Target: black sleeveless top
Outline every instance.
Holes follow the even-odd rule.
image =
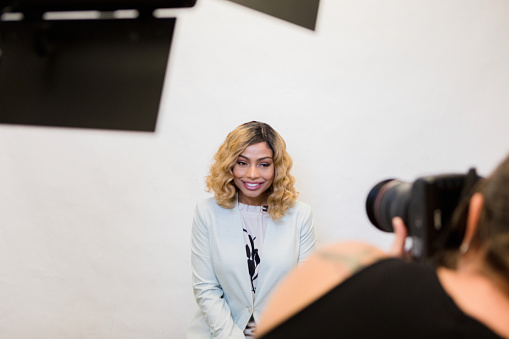
[[[265,335],[262,339],[335,338],[488,338],[501,338],[483,324],[462,312],[441,286],[434,268],[415,262],[409,263],[399,259],[384,259],[358,272],[288,320]]]

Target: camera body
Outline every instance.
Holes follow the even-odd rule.
[[[462,240],[464,233],[464,227],[457,227],[452,224],[452,217],[460,201],[469,196],[471,189],[480,178],[476,173],[474,168],[466,174],[441,174],[421,177],[410,183],[394,179],[385,180],[380,182],[371,189],[366,200],[366,209],[368,217],[372,224],[382,231],[393,232],[392,219],[397,216],[402,218],[408,230],[408,234],[413,240],[411,251],[412,258],[416,260],[422,260],[430,258],[439,251],[451,243],[451,237]],[[461,241],[455,245],[460,246]]]

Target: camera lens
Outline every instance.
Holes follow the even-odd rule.
[[[368,217],[371,223],[379,229],[386,232],[393,232],[392,219],[397,216],[401,217],[406,225],[408,220],[407,216],[412,184],[395,179],[389,179],[380,182],[373,187],[369,193],[366,202],[366,209]]]

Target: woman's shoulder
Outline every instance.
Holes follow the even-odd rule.
[[[217,214],[230,214],[234,212],[235,208],[226,208],[218,204],[217,200],[213,197],[209,197],[201,200],[196,203],[195,212],[195,213],[204,214],[210,213]]]
[[[209,197],[201,200],[196,203],[196,207],[199,208],[209,208],[213,207],[218,206],[216,199],[213,197]]]
[[[196,203],[194,211],[194,219],[196,223],[204,225],[210,225],[217,216],[221,214],[222,207],[218,205],[216,199],[212,197],[206,198],[201,200]]]
[[[200,213],[215,212],[220,209],[223,209],[217,202],[215,198],[213,197],[209,197],[201,200],[196,203],[196,207],[195,208],[196,212]]]
[[[304,222],[305,220],[309,220],[313,219],[313,214],[311,206],[308,204],[298,200],[297,200],[293,202],[293,204],[286,211],[282,220],[300,220]]]
[[[300,200],[295,200],[292,206],[294,208],[307,209],[311,209],[311,205],[308,204]]]
[[[311,213],[312,211],[312,209],[310,205],[299,200],[295,200],[294,202],[289,209],[289,211],[294,211],[298,212]]]

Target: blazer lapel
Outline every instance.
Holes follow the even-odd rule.
[[[235,276],[230,278],[234,284],[238,284],[243,294],[246,298],[246,302],[252,303],[253,301],[251,289],[251,283],[247,261],[247,256],[245,246],[245,241],[242,222],[237,200],[233,209],[222,209],[225,213],[221,220],[225,223],[217,226],[220,230],[221,252],[228,256],[227,262],[232,264],[236,268],[233,270]]]

